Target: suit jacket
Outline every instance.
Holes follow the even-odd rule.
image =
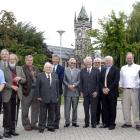
[[[9,67],[7,67],[3,69],[4,74],[6,83],[5,87],[2,93],[3,95],[2,94],[3,98],[3,102],[9,102],[10,99],[12,94],[12,90],[11,86],[13,83],[12,77],[12,73]],[[22,77],[22,78],[19,82],[18,84],[19,88],[17,92],[17,94],[20,100],[22,100],[22,84],[26,82],[25,74],[24,73],[22,67],[18,66],[16,66],[16,75]]]
[[[120,76],[120,71],[117,67],[113,66],[112,65],[107,75],[107,88],[109,88],[110,92],[109,90],[109,95],[117,97],[118,95],[118,88]],[[101,73],[101,84],[102,90],[104,88],[104,84],[105,80],[106,69],[104,69]]]
[[[59,94],[62,94],[63,93],[62,86],[64,75],[64,67],[60,65],[57,65],[57,68],[55,72],[58,76],[59,82]]]
[[[64,95],[67,96],[79,96],[79,91],[80,77],[80,71],[78,69],[74,68],[73,70],[73,74],[71,76],[71,72],[70,68],[66,68],[64,74],[64,81],[63,79],[64,87]],[[74,92],[70,91],[68,88],[69,85],[75,85],[76,89],[76,91]]]
[[[98,94],[99,86],[99,78],[100,74],[98,69],[94,68],[92,68],[90,74],[87,72],[87,68],[83,68],[80,73],[80,90],[83,94],[83,96],[88,96],[92,94],[93,92],[97,92]]]
[[[37,96],[37,98],[42,98],[42,102],[47,103],[56,103],[58,99],[59,89],[58,76],[54,73],[51,74],[52,81],[51,83],[51,87],[49,81],[45,73],[46,72],[41,72],[43,73],[38,74],[36,84],[35,92]]]

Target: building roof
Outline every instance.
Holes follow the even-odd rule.
[[[47,47],[49,50],[50,51],[54,54],[56,54],[60,56],[61,54],[61,58],[65,59],[69,59],[70,57],[74,56],[74,49],[73,48],[69,48],[57,46],[47,45]]]
[[[89,18],[86,11],[84,6],[82,6],[82,7],[79,14],[77,19],[80,20],[84,20],[88,21],[89,19]]]

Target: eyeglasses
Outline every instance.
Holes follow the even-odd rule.
[[[71,64],[75,64],[77,63],[71,62]]]
[[[101,63],[99,62],[94,62],[97,63]]]

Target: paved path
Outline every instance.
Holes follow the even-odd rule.
[[[64,120],[63,113],[64,115],[63,106],[61,108],[61,115],[62,113],[60,129],[55,132],[49,132],[46,130],[45,129],[44,133],[39,133],[36,130],[29,132],[24,131],[24,130],[21,124],[21,119],[19,118],[18,126],[17,128],[17,132],[21,134],[19,135],[21,136],[9,138],[12,140],[140,140],[140,132],[133,128],[129,128],[125,129],[126,128],[121,128],[121,126],[123,122],[122,110],[121,103],[122,102],[118,101],[117,112],[116,129],[114,130],[108,130],[106,127],[105,129],[101,128],[92,128],[90,127],[85,129],[84,127],[83,129],[84,121],[84,116],[82,103],[79,104],[78,113],[78,123],[80,126],[81,127],[77,128],[71,126],[68,128],[64,128]],[[0,130],[0,133],[4,132],[3,131],[2,127]],[[2,126],[2,115],[0,119]],[[5,138],[3,139],[7,139],[7,140],[9,139]],[[20,118],[20,115],[19,116]]]

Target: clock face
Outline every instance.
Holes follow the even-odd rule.
[[[78,37],[82,37],[82,32],[80,31],[78,31],[77,35]]]

